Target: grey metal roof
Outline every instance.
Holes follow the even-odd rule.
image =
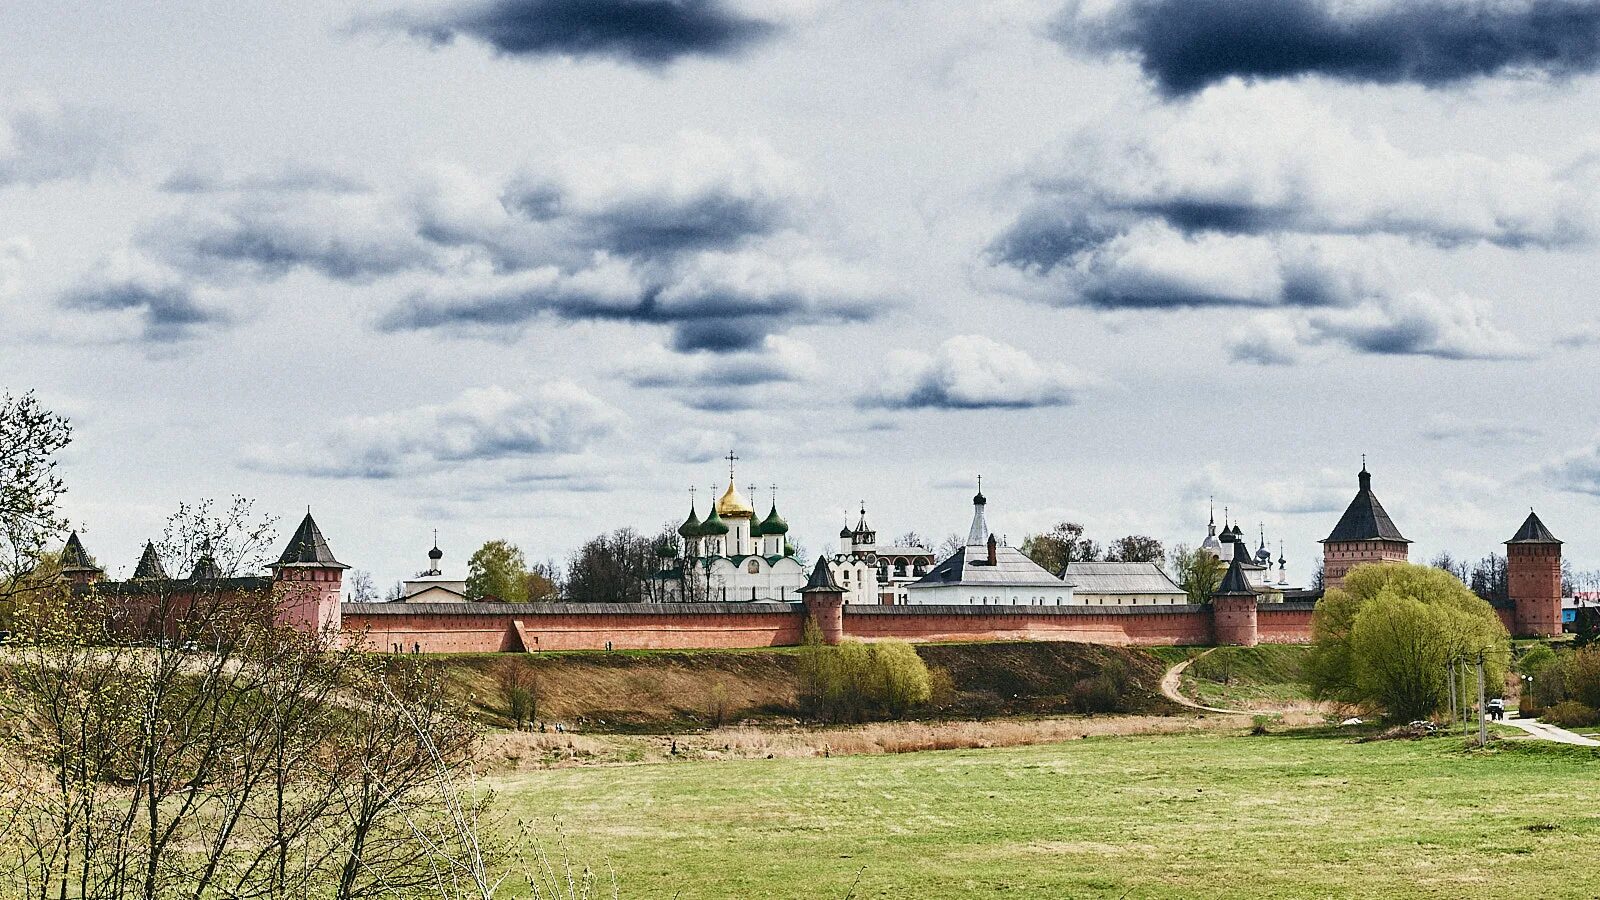
[[[1063,577],[1073,583],[1077,592],[1084,594],[1133,594],[1146,595],[1159,594],[1182,595],[1187,593],[1172,581],[1159,565],[1153,562],[1072,562],[1066,568]]]
[[[972,585],[1023,585],[1061,587],[1065,584],[1015,548],[1007,546],[996,546],[996,566],[987,566],[987,547],[968,545],[937,565],[924,576],[908,587],[932,587],[955,584]]]
[[[337,568],[350,568],[344,564],[336,560],[320,530],[308,511],[283,553],[277,562],[276,566],[303,566]]]
[[[1399,531],[1372,491],[1370,475],[1364,467],[1358,476],[1359,487],[1358,492],[1331,533],[1323,542],[1378,540],[1411,543]]]
[[[1510,544],[1528,544],[1543,543],[1561,544],[1531,509],[1529,515],[1514,537],[1505,543]]]

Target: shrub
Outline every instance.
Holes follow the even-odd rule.
[[[1540,720],[1563,728],[1584,727],[1600,724],[1600,715],[1595,708],[1574,700],[1565,700],[1544,711]]]
[[[508,717],[518,729],[538,718],[539,687],[537,673],[520,660],[508,660],[496,666],[491,673],[497,684],[506,707]]]
[[[1120,712],[1128,710],[1127,696],[1131,681],[1126,666],[1119,660],[1112,660],[1095,676],[1078,680],[1070,691],[1069,698],[1073,711],[1086,714]]]
[[[821,643],[820,636],[808,621],[803,638],[799,675],[801,703],[811,712],[834,721],[863,721],[873,715],[885,715],[897,718],[928,702],[932,694],[932,678],[925,663],[910,645],[899,641],[887,641],[871,644],[849,641],[830,647]]]
[[[1565,688],[1569,697],[1591,708],[1600,709],[1600,647],[1592,645],[1568,654],[1562,663]]]
[[[958,692],[954,679],[949,670],[943,667],[930,667],[929,672],[929,697],[928,704],[935,708],[945,708],[955,702]]]

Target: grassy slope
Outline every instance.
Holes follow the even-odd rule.
[[[505,704],[493,673],[505,667],[525,667],[537,673],[542,719],[572,723],[582,719],[586,730],[677,731],[736,721],[772,722],[795,718],[799,655],[795,647],[766,650],[525,654],[469,654],[436,657],[455,690],[495,724],[505,724]],[[1159,694],[1159,680],[1167,665],[1142,650],[1082,644],[1043,642],[990,642],[986,643],[918,645],[918,650],[930,667],[946,669],[952,677],[957,692],[943,708],[929,711],[933,717],[980,717],[1053,714],[1070,711],[1073,684],[1113,666],[1128,675],[1128,712],[1169,713],[1175,708]]]
[[[503,801],[516,816],[563,823],[574,858],[617,870],[623,897],[742,898],[844,898],[860,872],[856,898],[1069,897],[1594,896],[1600,883],[1590,855],[1600,818],[1577,785],[1591,777],[1600,757],[1584,749],[1521,746],[1468,755],[1452,740],[1355,744],[1341,738],[1289,734],[1257,738],[1214,735],[1085,739],[1062,744],[1000,750],[928,752],[895,756],[695,762],[543,771],[500,779]]]
[[[1253,648],[1231,647],[1218,648],[1195,661],[1185,672],[1182,681],[1182,693],[1208,705],[1232,708],[1268,708],[1290,704],[1303,704],[1310,699],[1305,685],[1300,681],[1302,664],[1310,647],[1294,645],[1261,645]]]

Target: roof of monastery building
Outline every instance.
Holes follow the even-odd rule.
[[[909,586],[928,587],[954,584],[999,586],[1003,585],[1063,587],[1063,580],[1052,575],[1016,548],[1008,546],[996,546],[996,565],[987,565],[987,548],[980,546],[966,546],[935,566],[923,577]]]
[[[1153,562],[1091,562],[1075,561],[1066,566],[1063,578],[1074,585],[1076,592],[1083,594],[1187,594],[1184,590],[1171,580],[1158,564]]]

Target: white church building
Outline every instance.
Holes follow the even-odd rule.
[[[758,518],[751,503],[739,493],[734,477],[733,462],[738,459],[731,451],[728,457],[730,476],[726,491],[710,507],[704,520],[700,519],[691,495],[690,515],[678,529],[680,546],[660,548],[660,569],[651,576],[656,583],[656,595],[666,602],[792,601],[794,592],[805,585],[808,577],[787,538],[789,526],[776,510],[775,497],[766,518]]]
[[[980,488],[973,500],[973,515],[965,545],[907,588],[908,604],[973,605],[1017,605],[1056,606],[1073,604],[1073,584],[1055,576],[1034,562],[1017,549],[997,542],[986,521],[986,499]]]

